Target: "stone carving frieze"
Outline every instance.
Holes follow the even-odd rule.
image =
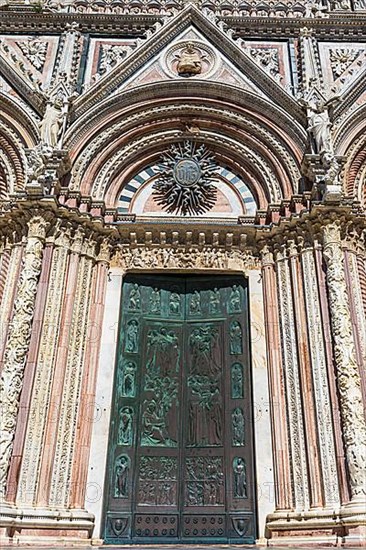
[[[345,281],[344,258],[339,224],[331,223],[324,227],[324,256],[327,266],[327,282],[328,286],[335,360],[336,365],[338,389],[341,403],[340,407],[348,468],[349,472],[351,495],[354,500],[366,495],[365,479],[366,463],[366,426],[360,376],[356,357],[348,295]]]
[[[173,269],[212,269],[225,270],[246,271],[249,269],[257,269],[259,266],[259,260],[248,253],[236,249],[228,250],[212,247],[181,247],[177,248],[173,247],[138,247],[119,249],[112,259],[112,266],[117,266],[122,267],[124,271],[139,269],[162,269],[166,268]]]

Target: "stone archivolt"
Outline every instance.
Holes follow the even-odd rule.
[[[246,33],[247,20],[235,19],[235,32],[214,14],[188,6],[176,15],[180,3],[157,5],[145,38],[136,39],[136,28],[131,34],[137,48],[126,53],[87,90],[81,88],[83,54],[88,55],[82,12],[96,13],[94,2],[45,2],[42,13],[20,12],[38,21],[50,22],[50,11],[60,24],[60,46],[54,66],[47,69],[49,51],[35,37],[25,54],[50,77],[43,87],[26,70],[9,46],[0,43],[0,65],[12,92],[1,90],[0,139],[0,323],[7,327],[0,342],[2,415],[0,441],[0,490],[4,506],[0,518],[5,542],[12,542],[16,531],[23,542],[39,529],[52,533],[53,541],[91,539],[95,521],[84,503],[92,427],[82,422],[89,397],[94,400],[100,340],[94,349],[88,337],[88,322],[101,326],[109,267],[121,272],[244,273],[249,276],[262,266],[271,398],[280,400],[281,415],[271,402],[275,469],[276,501],[266,521],[267,543],[299,544],[322,540],[329,544],[361,544],[365,502],[364,486],[366,431],[364,408],[366,381],[364,376],[366,291],[365,244],[365,134],[362,74],[338,95],[325,89],[321,60],[317,52],[319,34],[331,41],[332,14],[315,3],[300,6],[289,2],[280,5],[255,4],[215,6],[216,15],[248,16],[258,25],[258,40],[270,32],[262,17],[294,17],[301,12],[311,19],[312,31],[295,18],[289,27],[298,47],[288,43],[302,73],[293,97],[275,81],[280,59],[268,58],[270,44],[251,59],[240,36]],[[256,216],[229,221],[222,218],[183,220],[172,216],[147,218],[118,214],[115,206],[119,191],[128,179],[153,162],[168,145],[188,137],[212,149],[222,166],[232,167],[252,189],[258,208]],[[160,85],[155,82],[121,92],[118,87],[148,63],[163,47],[169,47],[192,23],[201,25],[207,39],[221,44],[223,54],[259,89],[258,95],[226,84],[175,78]],[[337,49],[333,55],[333,71],[341,78],[354,58]],[[134,18],[143,7],[109,3],[110,14],[118,10]],[[351,5],[334,3],[338,16],[361,7],[361,2]],[[19,414],[20,405],[30,410],[25,427]],[[173,16],[157,23],[157,12],[173,12]],[[358,30],[364,15],[350,16]],[[322,115],[319,129],[316,133],[314,115]],[[59,113],[50,113],[51,106],[63,105]],[[47,124],[54,138],[45,138]],[[101,1],[97,11],[108,9]],[[194,139],[186,128],[194,128]],[[58,404],[56,419],[52,406]]]

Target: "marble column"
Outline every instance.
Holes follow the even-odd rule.
[[[265,314],[267,349],[267,356],[269,372],[270,395],[273,446],[275,479],[276,510],[291,510],[293,506],[293,489],[291,475],[290,461],[289,438],[286,412],[286,400],[282,359],[280,330],[279,321],[275,266],[273,254],[266,245],[262,250],[263,297]]]
[[[17,505],[35,505],[37,498],[37,489],[39,485],[39,471],[41,460],[47,419],[51,404],[50,397],[55,366],[61,315],[70,247],[70,236],[68,228],[61,228],[60,233],[54,241],[52,257],[50,263],[48,286],[44,309],[44,315],[37,357],[33,389],[29,406],[29,418],[27,426],[22,462],[19,478],[17,501]]]
[[[334,354],[337,378],[337,384],[340,402],[340,407],[343,429],[343,433],[349,476],[351,499],[351,503],[360,503],[365,506],[366,498],[366,427],[364,407],[359,369],[357,364],[350,309],[345,277],[345,269],[340,227],[335,221],[324,226],[323,233],[324,256],[327,266],[327,281],[334,348]]]
[[[288,241],[287,246],[289,258],[294,312],[295,316],[296,338],[298,353],[298,359],[304,415],[304,427],[306,434],[306,444],[308,464],[310,504],[311,507],[323,507],[322,481],[320,467],[319,446],[318,434],[316,427],[317,423],[315,415],[315,410],[314,393],[308,336],[306,312],[304,305],[305,301],[301,268],[298,249],[294,241]]]
[[[11,318],[13,311],[20,270],[22,261],[23,247],[21,241],[12,243],[8,240],[5,248],[2,266],[1,277],[3,281],[3,287],[2,298],[0,304],[0,373],[3,366],[3,357]]]
[[[18,412],[20,395],[23,384],[24,369],[30,340],[39,275],[41,271],[43,250],[48,223],[42,216],[33,216],[28,223],[28,234],[17,293],[14,305],[14,314],[10,325],[6,343],[0,389],[0,401],[2,405],[0,443],[0,497],[4,497],[9,464],[11,455]]]
[[[307,462],[301,388],[295,324],[295,315],[292,296],[291,279],[286,247],[282,246],[277,251],[275,256],[276,262],[278,290],[282,348],[287,400],[287,412],[289,425],[291,452],[291,465],[294,487],[294,506],[297,511],[309,509],[310,505],[309,491],[308,468]]]
[[[42,261],[42,268],[38,284],[34,312],[32,331],[24,374],[23,388],[20,398],[20,404],[14,440],[14,444],[9,471],[7,487],[6,501],[14,504],[17,491],[18,482],[20,475],[20,469],[24,447],[29,412],[31,407],[31,399],[36,367],[38,352],[41,339],[42,330],[49,279],[54,236],[47,238]]]
[[[306,243],[301,250],[301,263],[303,276],[305,308],[310,345],[311,369],[315,406],[315,412],[314,425],[317,429],[321,464],[324,505],[328,507],[333,507],[338,505],[340,501],[336,459],[336,454],[332,410],[332,406],[328,381],[327,362],[323,325],[317,275],[314,257],[314,250],[312,245]]]
[[[55,432],[55,450],[52,465],[50,479],[49,505],[56,507],[68,508],[71,489],[70,485],[73,459],[79,451],[75,446],[76,429],[81,397],[81,384],[85,359],[85,353],[88,328],[89,311],[93,268],[95,260],[95,249],[96,243],[91,239],[85,239],[81,251],[77,277],[77,281],[70,327],[70,334],[63,378],[63,386],[59,389],[61,396],[57,426]]]
[[[57,344],[55,351],[54,366],[52,374],[51,386],[49,387],[48,400],[49,405],[45,420],[41,454],[38,472],[36,503],[39,507],[48,505],[57,435],[59,418],[63,395],[63,388],[66,365],[69,349],[72,319],[75,303],[75,298],[77,286],[80,257],[84,239],[84,233],[79,229],[77,229],[72,239],[66,273],[65,274],[65,284],[62,297],[62,305],[59,324],[59,329]]]
[[[94,268],[93,281],[89,319],[89,329],[85,352],[87,359],[84,370],[81,392],[81,400],[74,446],[77,450],[75,457],[72,471],[70,503],[70,508],[84,508],[91,440],[93,424],[96,420],[96,410],[95,395],[102,330],[110,255],[110,247],[107,242],[103,241]]]

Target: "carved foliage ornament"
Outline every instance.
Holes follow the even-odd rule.
[[[182,144],[172,145],[169,151],[165,152],[159,165],[160,175],[153,186],[156,202],[160,205],[169,213],[175,213],[183,215],[197,215],[205,213],[213,207],[216,201],[217,190],[215,186],[217,165],[213,156],[204,145],[198,146],[193,142],[187,141]]]

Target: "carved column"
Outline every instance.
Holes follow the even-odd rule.
[[[17,294],[14,306],[14,314],[9,329],[4,356],[4,362],[1,379],[0,392],[0,400],[2,404],[0,448],[0,496],[4,494],[18,411],[20,394],[22,389],[24,369],[30,340],[38,280],[41,271],[44,242],[46,234],[47,222],[40,216],[34,216],[28,223],[28,235],[24,255],[23,262]]]
[[[18,483],[20,466],[22,458],[28,419],[31,403],[31,398],[42,328],[49,278],[54,236],[47,239],[43,255],[42,268],[38,284],[34,312],[32,331],[24,374],[24,379],[23,388],[20,398],[20,405],[15,434],[14,443],[9,471],[6,496],[6,502],[14,502]]]
[[[54,457],[59,417],[63,393],[63,384],[68,353],[71,330],[72,317],[75,303],[75,296],[78,277],[78,270],[83,241],[83,235],[81,231],[77,230],[73,238],[69,260],[66,275],[64,292],[62,298],[62,306],[59,329],[54,368],[52,375],[52,382],[48,397],[49,405],[48,413],[45,422],[43,446],[39,469],[37,488],[37,505],[48,505],[53,461]]]
[[[344,258],[339,224],[333,222],[323,228],[324,255],[327,265],[327,279],[334,346],[334,355],[337,374],[337,381],[340,404],[343,432],[349,476],[351,496],[351,502],[360,501],[364,505],[366,494],[366,426],[359,369],[357,365],[351,318],[346,285],[344,267]]]
[[[363,303],[363,299],[360,281],[357,258],[357,247],[360,237],[356,232],[347,236],[344,242],[345,250],[345,266],[346,280],[350,302],[350,308],[355,344],[356,356],[360,371],[364,399],[366,404],[366,392],[365,379],[362,375],[366,367],[366,318]]]
[[[315,406],[315,425],[318,431],[319,437],[324,499],[325,506],[331,507],[339,504],[339,493],[335,446],[332,413],[332,407],[328,382],[327,362],[320,302],[316,269],[312,245],[307,244],[302,248],[301,257],[304,285],[304,294],[309,338],[310,342],[311,368],[313,382]]]
[[[326,285],[325,272],[325,264],[322,246],[317,238],[314,242],[314,254],[319,293],[321,312],[321,322],[323,331],[326,356],[326,362],[330,395],[333,421],[336,452],[336,458],[341,505],[349,501],[349,490],[346,471],[346,464],[342,434],[341,421],[337,391],[336,382],[334,374],[334,365],[333,348],[329,310],[329,303]]]
[[[285,246],[277,251],[276,258],[280,319],[281,327],[282,353],[284,365],[288,412],[291,452],[291,460],[294,488],[295,506],[296,510],[309,509],[309,488],[304,426],[298,357],[296,341],[295,318],[293,305],[290,273]]]
[[[84,370],[81,394],[81,400],[74,448],[78,450],[75,454],[71,482],[70,508],[83,508],[85,504],[85,495],[87,480],[92,428],[95,410],[95,394],[102,330],[110,254],[110,246],[104,241],[100,249],[94,269],[89,320],[89,332],[86,344],[85,355],[87,359]]]
[[[83,244],[79,265],[73,311],[71,321],[69,342],[63,382],[62,396],[58,418],[58,428],[56,434],[56,444],[51,475],[51,481],[49,497],[49,504],[58,507],[68,507],[69,503],[72,460],[79,450],[75,446],[76,423],[78,414],[81,396],[81,384],[85,354],[86,338],[87,337],[90,294],[92,279],[92,271],[95,260],[95,243],[87,239]]]
[[[23,249],[22,242],[11,243],[8,239],[4,253],[4,258],[2,264],[2,273],[4,284],[0,309],[0,371],[2,370],[3,362],[3,358],[11,316],[13,311],[15,296],[19,278]]]
[[[263,296],[265,315],[267,347],[267,357],[269,369],[272,430],[275,476],[275,486],[276,510],[291,510],[293,506],[293,489],[290,471],[289,442],[286,409],[286,400],[284,382],[284,376],[281,349],[281,342],[278,311],[278,303],[276,285],[276,278],[273,255],[266,245],[262,251]]]
[[[53,250],[50,268],[47,295],[44,308],[44,316],[40,339],[34,385],[29,407],[29,416],[18,489],[17,505],[23,504],[34,505],[36,501],[36,492],[39,485],[39,469],[41,460],[46,422],[50,406],[50,395],[54,373],[62,307],[70,242],[70,235],[67,229],[62,228],[60,234],[54,241]]]
[[[306,437],[306,444],[308,461],[309,477],[310,505],[313,507],[321,507],[323,503],[322,487],[319,456],[319,444],[315,417],[314,396],[307,329],[306,314],[304,307],[304,295],[302,277],[298,251],[294,241],[289,241],[288,247],[295,319],[296,343],[297,341],[299,371],[300,375]]]

